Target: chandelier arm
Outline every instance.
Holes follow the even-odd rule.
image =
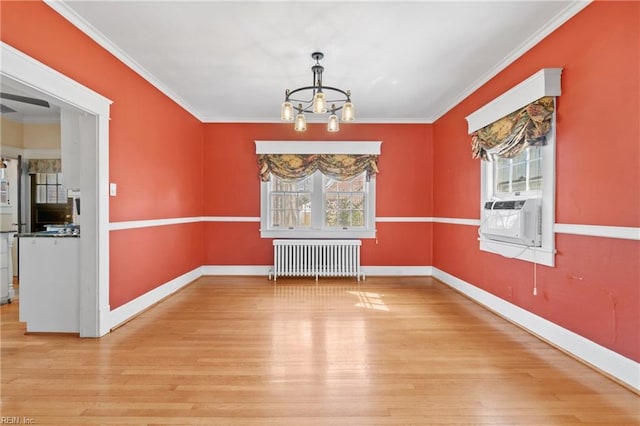
[[[304,99],[292,98],[291,97],[287,99],[291,102],[295,102],[310,103],[313,101],[313,98],[305,100]]]
[[[306,87],[302,87],[292,90],[291,89],[288,93],[288,97],[298,92],[300,92],[306,90],[314,90],[314,94],[315,94],[315,90],[321,89],[324,91],[328,90],[338,92],[345,96],[347,101],[350,101],[350,95],[347,91],[337,88],[329,86],[304,86]]]
[[[347,101],[350,101],[350,95],[348,92],[350,91],[347,91],[337,88],[329,86],[322,86],[323,91],[325,90],[329,90],[341,93],[342,94],[345,96]]]
[[[313,110],[313,105],[312,101],[303,101],[294,99],[290,99],[291,103],[296,102],[300,104],[302,101],[307,103],[301,108],[294,104],[293,107],[296,111],[304,113],[317,114]],[[341,110],[344,108],[344,104],[336,107],[334,103],[334,108],[328,109],[328,113],[334,111],[336,112]],[[347,103],[343,100],[341,101],[331,101],[328,103],[340,102]]]
[[[313,112],[313,104],[305,106],[302,108],[297,107],[299,106],[294,106],[295,110],[300,113],[316,114],[318,114]],[[343,106],[338,107],[336,106],[337,107],[328,110],[327,113],[329,114],[333,112],[337,112],[343,109]]]
[[[348,100],[342,99],[337,99],[333,100],[329,99],[327,101],[328,104],[332,104],[341,103],[340,105],[335,107],[336,110],[342,109],[344,105],[342,104],[349,102]],[[288,101],[292,103],[296,103],[309,104],[308,106],[311,106],[313,99],[309,100],[298,99],[294,98],[289,98]],[[294,108],[298,108],[295,106],[294,104]],[[307,107],[306,105],[305,108]]]

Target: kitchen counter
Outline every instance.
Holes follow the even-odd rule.
[[[53,237],[58,238],[79,238],[81,234],[63,233],[56,231],[40,231],[42,232],[29,233],[25,233],[17,234],[16,237],[21,238],[49,238]]]

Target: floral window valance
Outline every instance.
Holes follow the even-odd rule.
[[[258,154],[259,172],[261,181],[268,182],[271,173],[280,178],[290,180],[298,180],[311,175],[317,170],[332,178],[340,180],[348,180],[364,172],[367,172],[367,180],[378,172],[378,155],[369,154]]]
[[[61,159],[28,159],[28,173],[61,173]]]
[[[546,145],[546,136],[550,130],[554,111],[554,96],[545,96],[514,112],[472,133],[472,148],[473,158],[480,158],[484,160],[489,160],[494,156],[506,158],[511,158],[519,154],[528,146]]]

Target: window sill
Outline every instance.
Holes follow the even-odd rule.
[[[479,238],[480,244],[480,250],[500,255],[507,258],[516,259],[553,267],[555,266],[555,250],[553,249],[542,247],[530,247],[498,241],[490,240],[483,238]]]
[[[285,239],[290,238],[316,238],[339,239],[347,239],[372,238],[376,238],[376,230],[308,230],[294,229],[292,230],[286,229],[284,230],[261,230],[261,238],[281,238]]]

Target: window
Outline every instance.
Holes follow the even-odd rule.
[[[62,173],[35,173],[32,177],[35,181],[35,202],[39,204],[63,204],[67,203],[67,195],[66,191],[62,186]]]
[[[483,210],[486,202],[535,198],[541,199],[540,227],[541,233],[541,247],[532,247],[480,238],[480,249],[486,251],[550,266],[554,266],[554,241],[553,226],[555,219],[555,128],[547,135],[547,145],[538,147],[529,147],[517,156],[511,159],[501,159],[494,161],[488,161],[482,160],[481,173],[482,190],[481,201],[481,221],[487,220]]]
[[[266,238],[375,238],[375,195],[377,163],[381,142],[308,142],[256,141],[256,151],[260,165],[261,191],[261,237]]]
[[[506,205],[512,202],[516,205],[525,205],[519,200],[532,199],[527,205],[539,205],[539,221],[534,223],[539,233],[539,239],[534,243],[524,243],[521,234],[517,244],[510,238],[490,238],[480,233],[480,250],[498,254],[507,257],[553,266],[555,262],[555,236],[553,228],[555,221],[555,173],[556,111],[554,98],[552,113],[545,118],[545,123],[536,120],[537,125],[550,125],[545,130],[545,136],[542,143],[537,143],[536,136],[532,135],[533,140],[525,142],[525,148],[519,153],[509,158],[509,149],[518,145],[523,139],[509,138],[492,146],[483,145],[484,153],[473,140],[474,155],[481,157],[481,172],[480,223],[481,227],[487,223],[489,216],[486,210],[487,206]],[[474,135],[517,113],[546,98],[560,96],[560,79],[561,69],[543,69],[512,89],[467,117],[469,124],[469,133]],[[505,211],[500,223],[506,227],[506,218],[512,219],[515,215]],[[526,223],[532,217],[523,211],[522,220]],[[496,204],[500,200],[508,203]],[[525,224],[522,229],[530,229]],[[503,130],[498,128],[496,134]]]
[[[295,238],[318,238],[322,237],[339,238],[375,238],[375,176],[366,181],[366,171],[349,180],[338,180],[324,175],[317,170],[314,174],[298,181],[285,180],[272,175],[270,181],[262,183],[263,218],[261,236],[266,237]]]
[[[8,181],[4,179],[0,179],[0,205],[8,205],[10,204],[9,193],[9,183]]]
[[[59,172],[37,172],[35,173],[30,173],[30,207],[31,215],[30,228],[31,232],[45,231],[47,225],[52,225],[70,223],[73,219],[71,200],[67,196],[67,192],[62,185],[62,174]]]

